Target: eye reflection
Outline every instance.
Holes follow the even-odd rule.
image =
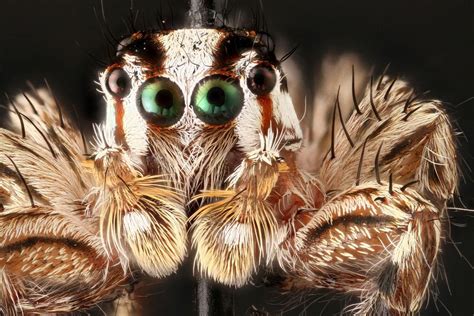
[[[228,123],[237,117],[243,106],[243,93],[237,80],[223,76],[213,76],[203,80],[194,91],[192,99],[194,111],[199,119],[208,124],[213,125],[220,125]]]
[[[259,65],[250,70],[247,82],[248,87],[251,92],[257,95],[262,95],[270,93],[276,85],[276,75],[275,71],[271,66],[267,65]]]
[[[109,92],[113,95],[117,97],[123,98],[129,94],[131,88],[131,84],[130,79],[126,71],[121,68],[115,68],[108,73],[106,80],[106,87]]]

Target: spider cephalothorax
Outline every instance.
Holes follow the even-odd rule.
[[[10,118],[13,132],[0,129],[0,196],[0,307],[11,314],[21,309],[34,312],[70,311],[84,308],[113,297],[130,282],[132,272],[140,272],[161,278],[176,271],[188,252],[188,235],[195,253],[195,264],[200,275],[234,287],[247,284],[260,266],[278,267],[285,278],[285,289],[328,288],[359,295],[361,302],[354,310],[362,314],[386,312],[400,313],[417,311],[425,298],[443,232],[440,222],[447,201],[452,195],[457,183],[456,153],[452,128],[440,102],[417,96],[406,82],[382,76],[368,85],[362,100],[352,91],[354,109],[346,121],[342,116],[338,93],[332,113],[331,148],[308,146],[324,153],[321,166],[310,167],[317,173],[309,175],[296,163],[304,137],[287,88],[286,79],[268,34],[242,29],[204,27],[152,32],[137,32],[120,42],[115,60],[100,75],[100,84],[106,100],[107,114],[103,124],[96,127],[95,151],[88,159],[81,155],[81,135],[61,113],[53,100],[43,89],[11,101]],[[335,129],[337,117],[343,129]]]
[[[219,29],[186,29],[154,33],[140,32],[123,41],[119,48],[117,61],[101,75],[101,83],[108,101],[106,129],[115,135],[115,142],[128,149],[132,158],[137,161],[148,174],[158,173],[171,175],[176,185],[182,185],[188,197],[203,189],[219,189],[223,181],[236,166],[236,156],[258,150],[263,146],[261,135],[273,131],[284,150],[295,151],[301,145],[302,133],[286,87],[286,79],[272,50],[259,32],[223,28]]]
[[[186,202],[202,190],[202,197],[234,199],[232,203],[221,202],[229,209],[213,210],[217,205],[204,206],[195,216],[193,244],[197,247],[197,262],[199,269],[228,284],[243,284],[257,264],[264,249],[271,248],[277,232],[276,222],[273,214],[263,202],[270,194],[280,173],[294,169],[294,152],[301,146],[302,134],[297,117],[287,90],[286,80],[273,51],[268,36],[252,31],[224,28],[220,29],[188,29],[157,33],[138,33],[123,41],[118,53],[118,61],[103,74],[101,80],[108,102],[106,131],[115,135],[114,142],[127,149],[131,157],[145,174],[167,174],[172,186],[184,191]],[[232,258],[242,256],[244,266],[235,268],[227,264]],[[215,229],[223,225],[226,237]],[[220,246],[225,242],[236,244],[229,248]],[[240,237],[240,231],[246,231],[250,235]],[[234,200],[235,190],[241,191]],[[237,240],[232,240],[235,229]],[[232,221],[225,219],[231,213]],[[228,191],[212,191],[228,188]],[[216,255],[223,250],[223,256]],[[213,258],[222,258],[222,262]]]

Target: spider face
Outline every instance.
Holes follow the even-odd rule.
[[[274,133],[279,139],[279,154],[296,151],[301,145],[302,133],[287,88],[285,76],[266,37],[253,31],[222,29],[183,29],[166,32],[154,33],[137,32],[119,44],[116,62],[108,67],[99,77],[107,102],[106,129],[114,135],[115,141],[129,151],[133,160],[148,174],[166,174],[190,196],[199,190],[218,188],[246,155],[262,148],[261,134]]]

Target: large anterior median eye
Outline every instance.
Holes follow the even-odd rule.
[[[164,78],[152,78],[145,82],[140,89],[138,93],[138,98],[137,102],[139,110],[143,117],[148,121],[158,126],[167,127],[177,123],[182,116],[184,112],[185,105],[183,96],[181,91],[177,85],[168,79]]]
[[[194,110],[199,119],[208,124],[213,125],[219,125],[227,123],[235,118],[240,112],[243,106],[243,93],[237,80],[222,76],[212,76],[212,77],[204,79],[197,87],[192,97]]]

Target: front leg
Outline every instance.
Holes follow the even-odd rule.
[[[23,311],[28,313],[67,312],[86,309],[107,300],[112,300],[119,296],[132,280],[130,273],[136,266],[155,276],[163,276],[176,270],[186,251],[185,218],[179,196],[163,177],[142,175],[124,150],[114,142],[111,136],[99,129],[99,145],[93,159],[84,159],[81,136],[66,117],[62,117],[57,104],[51,103],[52,97],[45,97],[45,91],[39,91],[36,98],[28,97],[12,100],[10,124],[15,133],[0,128],[0,314],[14,315]]]
[[[15,315],[22,313],[58,312],[58,313],[90,308],[104,301],[117,299],[132,280],[131,276],[124,272],[120,265],[117,256],[107,256],[100,240],[96,235],[94,229],[96,222],[81,215],[82,206],[71,204],[67,210],[55,210],[49,206],[41,205],[30,206],[24,205],[12,207],[8,204],[0,216],[0,314]]]
[[[458,181],[453,129],[439,101],[427,100],[413,92],[405,82],[384,77],[370,83],[365,96],[346,123],[345,129],[333,134],[332,144],[319,172],[319,177],[325,186],[328,202],[312,214],[310,219],[296,216],[295,221],[303,222],[304,227],[282,244],[280,262],[289,275],[286,286],[290,288],[315,288],[322,287],[359,295],[361,302],[351,310],[358,314],[403,314],[417,312],[426,298],[443,232],[441,223],[448,199],[452,197]]]
[[[52,110],[55,106],[45,100],[40,104],[33,104],[37,112],[30,112],[31,107],[18,103],[13,109],[12,128],[18,127],[19,135],[0,128],[0,314],[15,315],[20,313],[65,312],[89,308],[106,300],[112,300],[119,296],[130,281],[130,275],[121,268],[117,254],[107,255],[97,232],[98,221],[96,217],[86,217],[84,211],[86,207],[82,200],[93,183],[92,177],[82,165],[83,159],[80,142],[81,137],[68,121]]]
[[[433,271],[441,237],[440,212],[435,206],[410,188],[388,183],[381,185],[376,182],[370,182],[342,192],[333,198],[319,210],[303,228],[299,229],[295,236],[281,245],[280,262],[289,275],[285,283],[286,289],[317,288],[325,288],[347,292],[360,297],[360,304],[351,307],[351,312],[362,315],[368,314],[399,313],[403,314],[417,311],[423,303]]]

